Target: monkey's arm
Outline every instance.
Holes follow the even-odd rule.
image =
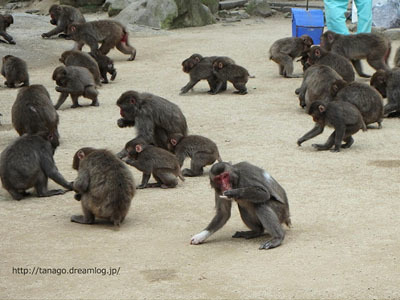
[[[42,38],[47,38],[60,33],[64,31],[65,27],[61,22],[57,27],[46,33],[41,34]]]
[[[196,85],[200,80],[195,80],[191,79],[182,89],[181,87],[181,93],[179,94],[182,94],[186,93]]]
[[[11,44],[16,44],[13,38],[13,37],[6,33],[6,31],[0,31],[0,34],[3,38],[4,36],[5,41],[6,39],[8,43]]]
[[[125,120],[127,119],[121,118],[117,120],[117,123],[118,127],[122,128],[127,127],[131,127],[135,126],[135,121]]]
[[[211,94],[215,95],[215,94],[219,93],[224,83],[224,80],[223,82],[220,78],[217,82],[215,89],[212,92],[211,90]]]
[[[241,188],[228,190],[223,193],[223,195],[229,197],[227,198],[241,199],[245,199],[255,203],[265,203],[271,196],[267,189],[262,188],[257,186],[249,186],[251,187],[247,187]]]
[[[316,124],[313,129],[312,129],[303,136],[297,141],[298,146],[302,146],[301,145],[303,142],[308,140],[322,133],[324,129],[324,127],[323,127],[318,124]]]
[[[61,93],[56,105],[54,106],[56,110],[64,103],[68,96],[68,93]]]
[[[56,166],[52,157],[51,155],[45,152],[41,154],[41,167],[43,171],[47,177],[52,179],[52,180],[65,188],[69,190],[72,190],[72,182],[67,182],[63,176],[61,175]]]
[[[155,130],[154,125],[154,121],[151,115],[145,114],[144,114],[142,115],[137,116],[138,120],[136,126],[139,133],[140,134],[136,137],[142,138],[149,144],[156,144],[154,140],[154,134]]]
[[[229,219],[231,214],[232,201],[225,199],[221,198],[217,193],[215,193],[216,213],[214,217],[208,226],[203,231],[198,234],[194,235],[191,240],[191,244],[197,245],[202,243],[210,236],[215,232],[224,226]]]
[[[71,87],[68,83],[66,87],[59,86],[56,86],[56,91],[62,93],[71,93],[84,92],[85,88],[82,84],[76,83],[76,85],[72,87]]]
[[[73,184],[73,190],[80,194],[84,193],[88,190],[90,181],[90,177],[88,171],[86,170],[80,169],[78,173],[78,177],[76,179]]]

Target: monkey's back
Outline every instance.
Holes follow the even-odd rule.
[[[88,54],[81,51],[77,51],[73,50],[74,51],[67,51],[69,52],[66,57],[64,63],[67,66],[79,66],[87,68],[92,74],[96,83],[96,84],[100,84],[100,70],[98,64],[94,58]]]
[[[89,186],[88,191],[82,195],[81,201],[87,201],[88,205],[91,209],[95,216],[103,218],[111,218],[115,220],[119,218],[123,220],[129,209],[131,201],[135,193],[135,187],[134,180],[131,173],[124,163],[117,158],[114,154],[106,150],[96,150],[89,154],[81,163],[79,168],[79,172],[87,172],[89,177]]]
[[[113,38],[114,36],[116,41],[120,41],[125,34],[126,34],[126,30],[124,26],[120,23],[116,21],[112,20],[96,20],[98,21],[93,21],[86,23],[93,27],[92,33],[96,38],[98,41],[102,41],[108,37],[113,36]]]
[[[212,140],[203,136],[197,135],[189,135],[181,139],[181,140],[175,148],[175,152],[178,156],[181,153],[183,153],[191,158],[192,158],[194,154],[201,152],[209,154],[214,154],[215,160],[219,158],[219,154],[217,146]]]
[[[273,59],[281,54],[285,54],[288,55],[293,58],[299,56],[302,51],[302,46],[301,39],[297,37],[286,37],[288,38],[284,38],[276,40],[271,46],[269,50],[270,55],[270,59],[275,60]]]
[[[23,82],[29,79],[29,76],[27,70],[27,66],[26,62],[18,57],[12,56],[11,56],[7,58],[7,59],[3,64],[4,71],[5,73],[4,77],[5,76],[7,80],[13,80],[19,82]]]
[[[180,166],[178,160],[175,155],[168,151],[159,147],[151,145],[147,145],[143,147],[143,151],[138,154],[138,160],[141,164],[145,165],[145,169],[150,170],[153,175],[155,170],[166,169],[170,170],[176,175],[180,173]]]

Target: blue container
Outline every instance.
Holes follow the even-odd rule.
[[[299,37],[304,34],[308,35],[312,38],[315,45],[320,44],[320,36],[322,35],[324,27],[324,18],[323,11],[318,9],[311,9],[307,10],[299,8],[292,8],[292,37]]]

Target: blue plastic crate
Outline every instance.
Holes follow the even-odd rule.
[[[323,11],[318,9],[309,9],[309,10],[298,8],[292,8],[292,37],[299,37],[304,34],[308,35],[312,38],[315,45],[320,44],[320,36],[322,35],[324,27],[324,18]]]

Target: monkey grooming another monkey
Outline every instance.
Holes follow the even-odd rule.
[[[52,78],[57,82],[56,91],[60,92],[61,94],[55,107],[57,109],[63,104],[70,94],[73,104],[71,108],[81,107],[78,102],[79,95],[92,100],[91,106],[100,106],[97,98],[98,94],[94,80],[93,76],[87,68],[76,66],[59,66],[54,70]]]
[[[283,241],[286,233],[280,224],[284,223],[288,226],[291,226],[288,201],[285,191],[272,176],[262,169],[247,162],[242,162],[233,165],[225,162],[220,162],[213,165],[210,171],[210,182],[211,186],[215,191],[215,200],[216,214],[208,226],[201,232],[193,236],[191,240],[191,244],[201,244],[210,236],[225,225],[231,214],[232,201],[236,201],[238,206],[241,217],[246,226],[250,228],[250,231],[238,231],[231,237],[249,239],[259,237],[268,234],[272,237],[260,245],[259,249],[271,249],[280,246]]]
[[[249,77],[249,73],[244,67],[234,64],[230,60],[223,57],[219,57],[214,61],[213,66],[213,71],[218,80],[215,90],[210,93],[213,94],[217,94],[221,89],[224,83],[224,82],[228,81],[232,83],[234,87],[239,91],[233,92],[238,94],[243,95],[247,94],[247,90],[246,85]]]
[[[395,68],[389,71],[379,70],[373,74],[370,81],[370,85],[373,86],[385,99],[387,96],[388,103],[384,107],[384,115],[390,117],[400,117],[400,68]]]
[[[345,81],[349,82],[353,82],[355,79],[355,74],[351,62],[346,58],[340,55],[330,52],[329,52],[318,46],[313,46],[308,52],[308,58],[307,63],[310,65],[318,64],[321,65],[325,65],[330,67],[336,71]]]
[[[183,176],[187,176],[191,177],[203,175],[203,167],[213,164],[217,159],[220,163],[223,160],[221,160],[217,146],[214,142],[207,138],[202,136],[196,135],[190,135],[185,137],[181,134],[174,134],[170,136],[169,135],[170,149],[176,156],[179,162],[181,168],[186,157],[191,157],[191,164],[190,169],[186,169],[182,170]]]
[[[62,63],[66,66],[78,66],[87,68],[92,74],[94,79],[97,86],[101,86],[100,76],[100,72],[98,64],[94,58],[90,55],[84,52],[76,50],[69,50],[71,51],[67,51],[63,52],[59,60]]]
[[[58,145],[58,140],[52,133],[38,133],[40,134],[30,135],[26,134],[18,138],[3,150],[0,157],[0,175],[3,187],[8,191],[15,200],[20,200],[24,197],[29,195],[25,190],[34,187],[38,197],[47,197],[64,194],[66,191],[61,189],[55,190],[47,190],[48,177],[68,190],[72,190],[72,182],[67,182],[59,172],[55,164],[53,157],[55,150]]]
[[[142,138],[136,138],[126,143],[125,150],[128,155],[126,163],[136,168],[140,171],[143,172],[141,184],[136,189],[140,189],[152,187],[173,188],[178,184],[177,176],[183,181],[185,180],[181,172],[180,166],[176,156],[164,149],[151,145],[146,144]],[[157,183],[149,184],[148,182],[152,174]]]
[[[32,86],[20,88],[17,97],[12,107],[12,115],[11,119],[14,127],[20,136],[26,133],[31,134],[42,132],[47,132],[54,135],[53,138],[58,140],[59,138],[58,130],[59,118],[58,114],[51,101],[49,93],[43,85],[30,85]]]
[[[364,33],[345,35],[338,34],[331,31],[326,31],[321,37],[321,47],[328,51],[332,51],[332,52],[343,56],[350,60],[359,76],[364,77],[370,77],[370,75],[363,73],[360,59],[366,58],[367,61],[370,66],[377,70],[381,69],[388,70],[390,69],[387,63],[391,50],[391,45],[390,40],[382,35],[374,33]]]
[[[283,38],[278,40],[273,43],[269,50],[270,56],[269,60],[272,60],[279,65],[279,75],[289,78],[296,78],[301,77],[297,75],[293,75],[293,60],[298,57],[305,57],[307,52],[313,44],[313,41],[311,37],[307,35],[303,35],[299,37],[293,37]]]
[[[383,108],[383,101],[381,96],[377,90],[365,83],[357,82],[348,83],[342,80],[338,80],[333,83],[331,89],[331,93],[335,101],[344,101],[352,104],[356,106],[361,113],[365,124],[368,125],[377,122],[378,124],[378,128],[382,128]]]
[[[330,150],[334,146],[333,152],[339,152],[341,148],[350,148],[354,141],[352,135],[356,133],[361,129],[365,132],[367,129],[360,112],[353,104],[342,101],[332,101],[327,103],[320,101],[316,101],[311,104],[308,114],[313,117],[313,120],[316,124],[314,128],[308,132],[297,141],[299,147],[302,143],[322,133],[326,125],[335,128],[334,132],[329,137],[325,144],[312,144],[312,146],[318,150]],[[345,144],[340,144],[343,140]]]
[[[29,86],[29,77],[27,67],[27,65],[25,61],[17,57],[11,55],[7,55],[2,58],[2,63],[1,74],[7,79],[4,83],[7,87],[11,88],[15,88],[17,83],[18,84],[22,83],[21,87],[22,86]]]
[[[74,40],[77,44],[76,46],[78,50],[81,50],[85,43],[90,47],[91,53],[96,55],[98,51],[105,56],[112,48],[116,47],[120,52],[131,55],[127,61],[134,61],[136,54],[136,49],[129,44],[128,39],[128,33],[125,27],[117,21],[109,20],[100,20],[79,24],[75,23],[68,26],[67,34],[70,39]],[[98,43],[102,43],[99,49],[98,47]]]
[[[73,184],[74,191],[78,193],[75,198],[80,200],[82,207],[83,215],[73,215],[70,221],[83,224],[93,224],[96,218],[101,218],[110,220],[115,226],[119,226],[124,220],[129,210],[132,199],[135,193],[135,186],[133,176],[125,164],[109,151],[102,149],[96,149],[87,147],[79,149],[75,154],[73,160],[73,168],[78,170],[78,176]]]
[[[186,119],[179,107],[175,104],[165,99],[149,93],[141,93],[134,91],[127,91],[122,94],[117,101],[120,111],[121,118],[116,122],[120,128],[136,126],[138,132],[138,136],[144,139],[146,143],[155,145],[164,149],[168,150],[168,136],[175,133],[179,133],[186,137],[188,131]],[[124,149],[117,155],[121,158],[127,155]]]
[[[98,65],[102,79],[102,83],[108,84],[107,72],[111,75],[111,81],[114,81],[117,75],[117,71],[114,67],[114,63],[112,59],[107,56],[102,54],[98,52],[97,54],[89,53],[96,61]]]
[[[50,22],[52,25],[56,25],[56,28],[46,33],[43,33],[42,36],[44,38],[48,38],[54,35],[59,34],[58,36],[62,38],[67,38],[67,30],[69,25],[73,23],[86,23],[85,19],[81,12],[76,8],[71,6],[65,5],[59,5],[55,4],[50,7],[49,12],[51,18]]]
[[[8,14],[3,14],[5,15],[0,14],[0,36],[1,36],[10,44],[16,44],[12,36],[9,35],[6,31],[9,26],[14,23],[14,19],[13,19],[12,15]],[[0,42],[4,42],[4,41],[0,39]]]

